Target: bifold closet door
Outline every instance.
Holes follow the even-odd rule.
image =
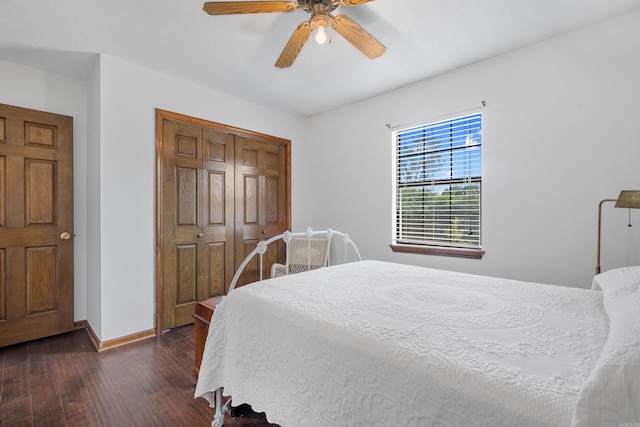
[[[158,264],[162,266],[158,291],[161,301],[158,306],[158,328],[165,329],[192,323],[196,304],[211,297],[226,294],[236,269],[260,241],[281,233],[289,227],[290,203],[289,185],[290,175],[290,141],[233,128],[211,122],[166,112],[162,112],[159,128],[158,161],[162,161],[159,188],[159,237],[158,253],[163,254]],[[270,246],[263,263],[264,278],[269,277],[270,266],[275,262],[284,262],[284,244]],[[237,286],[257,280],[257,261],[249,265]]]

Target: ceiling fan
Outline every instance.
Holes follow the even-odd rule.
[[[350,6],[356,6],[374,0],[299,0],[297,1],[234,1],[206,2],[203,7],[204,11],[211,15],[247,14],[256,13],[290,12],[300,9],[312,14],[310,20],[299,24],[275,64],[279,69],[291,66],[311,34],[313,30],[317,30],[316,39],[320,44],[327,40],[325,30],[329,26],[372,60],[385,52],[386,47],[378,41],[354,21],[344,14],[335,16],[331,14],[339,5]]]

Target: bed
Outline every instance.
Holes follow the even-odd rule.
[[[215,404],[216,390],[233,397],[234,404],[249,403],[257,412],[265,411],[270,422],[286,426],[633,426],[640,421],[640,266],[614,270],[595,276],[592,290],[523,282],[377,261],[357,261],[254,283],[234,290],[218,306],[212,318],[195,395]],[[222,425],[219,415],[212,425]]]

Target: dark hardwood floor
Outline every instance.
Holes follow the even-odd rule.
[[[194,353],[194,331],[192,325],[165,332],[160,336],[97,353],[93,347],[84,328],[57,336],[0,348],[0,427],[43,426],[76,426],[80,427],[99,426],[130,427],[183,426],[210,426],[214,411],[204,399],[194,399],[195,381],[193,377]],[[250,413],[233,418],[225,416],[225,426],[270,426],[263,415]]]

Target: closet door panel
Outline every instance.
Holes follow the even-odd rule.
[[[216,131],[211,129],[203,128],[204,142],[204,152],[203,171],[205,178],[203,217],[205,221],[203,228],[202,248],[203,252],[202,279],[202,284],[198,297],[200,301],[211,297],[225,295],[234,273],[233,265],[234,213],[234,136],[230,134]]]
[[[236,137],[236,161],[235,166],[236,188],[236,268],[256,246],[258,241],[268,239],[285,231],[288,224],[288,210],[286,192],[287,187],[286,158],[286,151],[283,145],[271,142],[241,137]],[[284,252],[281,245],[270,245],[263,259],[263,278],[269,278],[271,265],[278,260],[284,260]],[[239,281],[239,286],[259,279],[257,257],[246,269]]]
[[[198,299],[198,292],[200,277],[201,254],[199,249],[202,224],[202,200],[201,191],[203,187],[202,178],[202,131],[199,127],[168,121],[163,121],[163,140],[164,144],[163,157],[164,182],[163,193],[163,246],[163,322],[165,329],[192,323],[192,314]]]

